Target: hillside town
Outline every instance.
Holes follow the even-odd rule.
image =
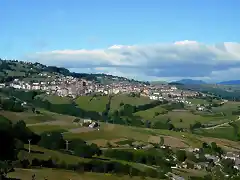
[[[133,83],[126,81],[114,81],[107,84],[99,83],[92,81],[88,81],[84,79],[76,78],[69,76],[57,76],[52,80],[48,80],[52,77],[46,73],[40,73],[39,76],[46,79],[46,81],[33,82],[15,79],[9,84],[4,83],[0,84],[0,88],[11,87],[16,89],[29,90],[39,90],[44,91],[49,94],[57,95],[63,97],[67,96],[70,97],[75,98],[78,96],[90,95],[94,93],[97,93],[102,95],[106,95],[122,93],[138,93],[139,95],[148,97],[153,100],[172,99],[181,102],[189,103],[184,101],[184,97],[193,97],[199,94],[196,92],[179,90],[176,86],[166,84],[156,85],[147,85],[139,83]]]

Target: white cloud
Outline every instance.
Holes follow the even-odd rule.
[[[240,43],[227,42],[213,45],[205,44],[194,41],[186,41],[188,40],[172,43],[165,43],[142,45],[116,45],[103,49],[85,50],[87,49],[73,50],[57,50],[46,52],[38,52],[27,56],[27,59],[49,65],[63,66],[70,69],[74,68],[77,72],[100,72],[124,76],[132,78],[150,80],[154,79],[158,80],[174,80],[184,78],[201,79],[209,81],[214,81],[240,78],[240,71],[235,71],[232,69],[240,68]],[[235,72],[227,75],[224,74],[234,71]]]

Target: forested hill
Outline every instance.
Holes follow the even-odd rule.
[[[79,78],[81,78],[92,81],[96,81],[104,83],[116,81],[123,81],[135,83],[145,83],[147,82],[136,81],[138,80],[129,79],[124,77],[120,77],[102,73],[100,74],[95,74],[81,73],[71,72],[67,69],[62,67],[51,66],[47,66],[36,62],[37,63],[26,62],[15,60],[2,60],[0,57],[0,83],[5,82],[7,82],[11,81],[16,78],[22,79],[25,78],[32,78],[36,77],[39,73],[45,73],[61,75],[67,76],[71,76]]]

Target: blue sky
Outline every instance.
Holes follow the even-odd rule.
[[[218,67],[227,66],[218,70],[224,71],[236,68],[240,65],[236,60],[240,55],[235,53],[240,51],[239,40],[240,42],[240,23],[238,23],[240,18],[240,0],[114,0],[41,0],[37,1],[29,0],[0,0],[0,57],[5,58],[13,58],[25,60],[38,61],[49,64],[65,66],[77,71],[102,72],[123,75],[136,78],[144,79],[148,78],[153,79],[175,79],[187,77],[202,78],[208,80],[217,80],[216,77],[210,77],[211,73],[216,74]],[[186,73],[186,67],[192,67],[191,63],[194,62],[194,58],[198,59],[198,62],[213,59],[220,61],[214,61],[210,66],[205,63],[199,64],[192,70],[193,75]],[[146,60],[150,64],[157,63],[156,70],[147,69],[139,75],[139,70]],[[181,59],[188,64],[181,64],[182,69],[175,69],[172,74],[170,65],[177,66],[176,61],[172,61],[171,57],[179,56],[178,66]],[[196,45],[195,43],[184,43],[184,47],[175,47],[174,42],[186,40],[196,41],[199,50],[192,52]],[[208,73],[205,74],[195,68],[203,66],[204,69],[208,69]],[[153,56],[149,54],[153,49],[158,53]],[[118,45],[118,49],[108,48],[114,45]],[[223,42],[237,42],[233,44],[226,44]],[[140,67],[134,67],[139,60]],[[171,56],[169,52],[173,52],[172,48],[176,48]],[[178,51],[184,51],[180,56]],[[163,62],[168,62],[168,68]],[[199,71],[198,76],[194,71]],[[190,50],[191,56],[187,54]],[[136,50],[138,54],[136,57]]]

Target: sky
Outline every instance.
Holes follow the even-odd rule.
[[[99,73],[104,73],[132,78],[140,80],[161,80],[172,81],[182,79],[199,79],[209,82],[213,82],[236,79],[240,79],[240,0],[235,0],[0,0],[0,59],[15,59],[34,62],[39,62],[44,64],[64,67],[76,72]]]

